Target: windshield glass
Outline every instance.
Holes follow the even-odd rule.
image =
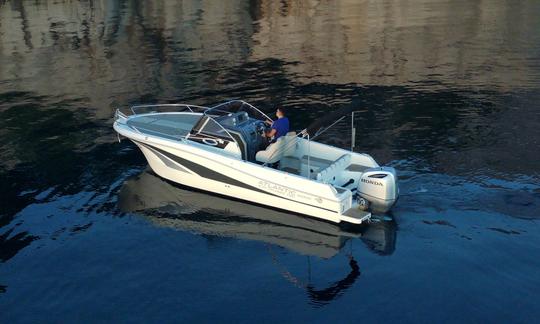
[[[208,116],[206,116],[193,128],[193,132],[197,134],[201,134],[208,135],[231,141],[235,141],[226,130],[218,123],[212,118]]]

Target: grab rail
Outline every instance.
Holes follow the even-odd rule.
[[[118,107],[115,112],[115,119],[118,119],[120,116],[120,118],[127,119],[128,116],[122,112]]]
[[[135,105],[130,107],[130,109],[133,115],[141,114],[136,110],[144,109],[143,108],[149,109],[147,108],[185,108],[182,110],[175,110],[172,112],[178,112],[185,111],[186,109],[190,111],[191,112],[196,112],[193,110],[205,111],[209,109],[208,107],[199,106],[195,105],[183,104],[149,104],[145,105]]]

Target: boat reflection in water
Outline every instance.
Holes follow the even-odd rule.
[[[395,249],[396,235],[396,224],[392,221],[376,222],[356,228],[349,228],[269,208],[237,201],[184,188],[161,179],[149,169],[129,179],[122,186],[119,196],[120,211],[142,215],[156,225],[200,234],[231,237],[265,242],[270,244],[269,250],[275,263],[284,277],[296,285],[305,289],[312,302],[316,305],[324,305],[340,295],[355,282],[360,275],[360,267],[351,255],[347,255],[350,271],[343,279],[335,281],[326,288],[319,289],[308,283],[304,283],[296,278],[282,266],[271,245],[277,245],[301,254],[328,259],[339,253],[348,240],[358,238],[372,251],[381,255],[391,255]]]
[[[360,238],[372,251],[385,256],[394,252],[396,231],[394,222],[378,222],[357,228],[353,226],[349,228],[277,210],[187,189],[163,180],[148,169],[140,174],[129,179],[122,186],[119,196],[120,211],[141,214],[156,225],[208,235],[225,236],[271,243],[305,255],[317,256],[323,258],[330,258],[339,252],[349,238]]]

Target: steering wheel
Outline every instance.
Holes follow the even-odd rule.
[[[265,137],[265,133],[269,131],[270,131],[271,127],[265,122],[261,121],[259,121],[256,126],[257,132],[261,134],[261,136]]]

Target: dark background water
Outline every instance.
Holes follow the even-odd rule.
[[[531,322],[538,319],[540,227],[540,2],[536,1],[256,1],[1,1],[0,6],[0,322],[151,321],[284,321]],[[136,103],[183,102],[208,105],[239,97],[270,113],[277,104],[287,107],[296,130],[328,112],[347,105],[357,108],[357,149],[399,169],[402,196],[391,216],[361,229],[344,228],[186,190],[159,179],[147,170],[143,156],[129,141],[117,142],[112,127],[113,109]],[[350,129],[342,122],[319,140],[343,147],[350,146]]]

